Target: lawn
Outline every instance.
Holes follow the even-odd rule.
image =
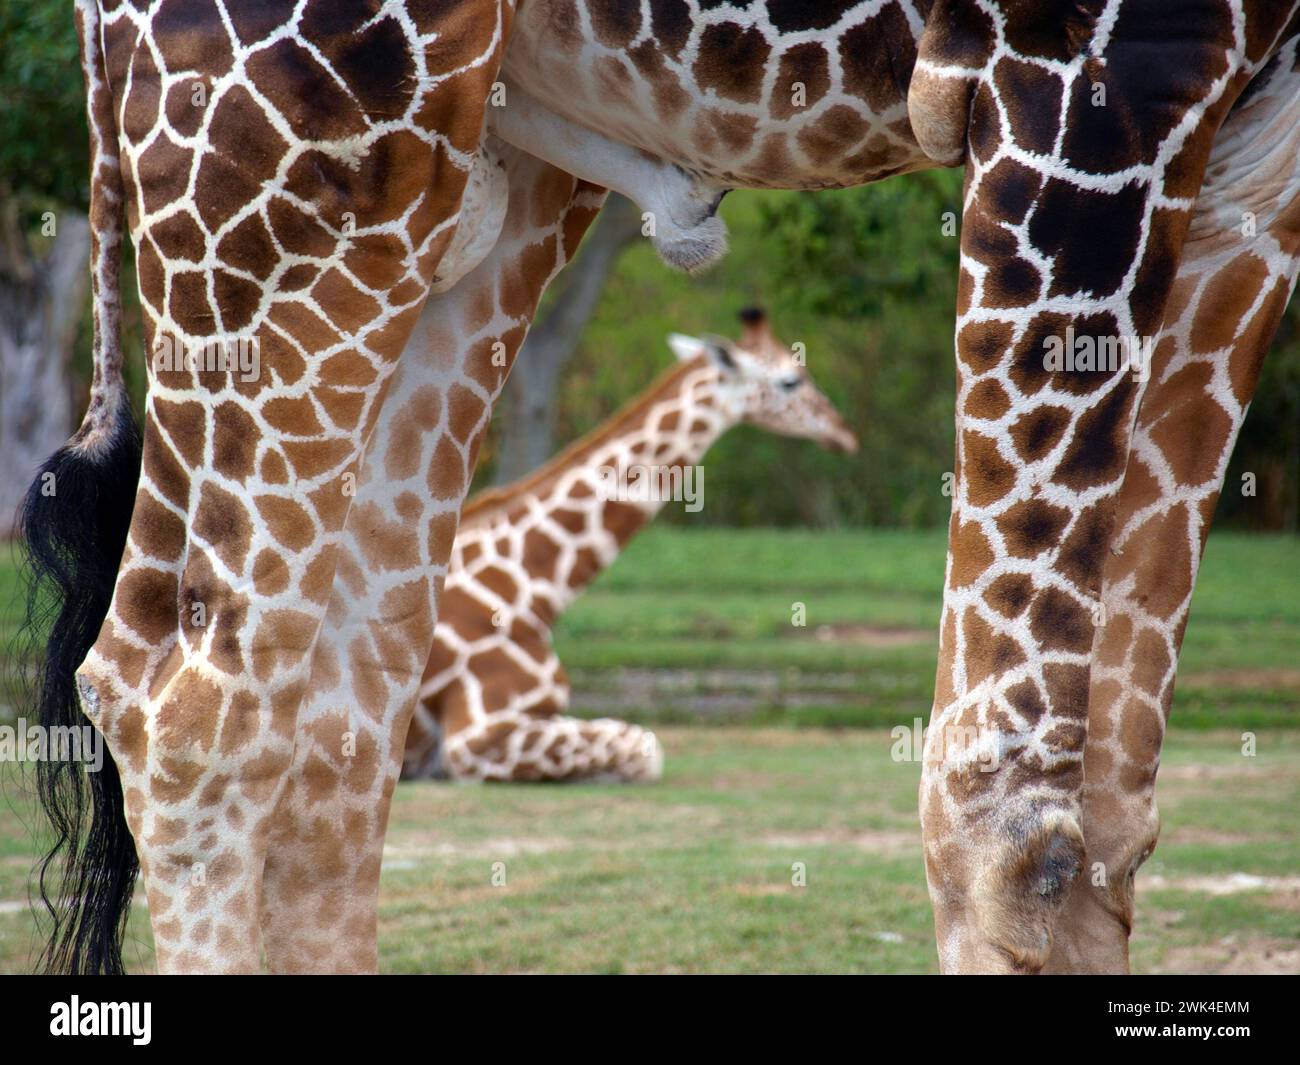
[[[932,695],[945,555],[943,532],[674,530],[662,526],[641,536],[560,621],[557,632],[558,652],[574,680],[576,709],[650,720],[752,720],[767,724],[890,725],[928,716]],[[1173,718],[1175,727],[1300,725],[1300,538],[1217,535],[1210,539],[1188,629]],[[794,624],[799,604],[805,625]]]
[[[405,784],[398,787],[383,877],[380,956],[387,971],[767,972],[926,972],[936,968],[915,814],[916,764],[891,761],[886,728],[928,712],[943,561],[943,537],[931,534],[684,531],[660,528],[644,535],[562,621],[558,648],[574,679],[577,710],[655,720],[668,750],[665,780],[654,786],[487,787]],[[1165,829],[1160,847],[1139,878],[1139,913],[1132,954],[1137,971],[1300,971],[1300,832],[1300,649],[1300,541],[1219,535],[1211,541],[1191,625],[1159,793]],[[0,808],[0,972],[29,968],[33,936],[26,899],[31,843],[13,766],[2,766],[5,798]],[[147,919],[136,909],[129,958],[136,969],[150,966]],[[1257,734],[1257,755],[1242,757],[1241,731]],[[0,569],[0,603],[14,576]]]

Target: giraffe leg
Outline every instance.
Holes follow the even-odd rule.
[[[261,918],[269,965],[278,972],[373,971],[376,967],[377,902],[384,835],[412,709],[434,636],[436,605],[477,450],[499,391],[546,285],[567,260],[603,201],[604,193],[530,156],[498,143],[494,149],[507,168],[509,203],[500,238],[485,260],[450,290],[429,298],[367,452],[298,727],[292,769],[272,827]]]
[[[464,535],[454,547],[450,574],[440,600],[440,618],[405,745],[402,779],[432,778],[483,781],[653,781],[662,777],[663,751],[656,736],[640,726],[613,719],[583,720],[565,715],[572,689],[552,644],[550,624],[534,616],[514,616],[512,621],[497,621],[500,601],[483,602],[484,589],[478,581],[468,582],[464,568]]]
[[[78,676],[82,700],[121,769],[126,812],[147,893],[161,971],[253,971],[260,965],[259,902],[268,826],[289,765],[314,642],[326,609],[361,453],[440,259],[451,240],[502,45],[506,17],[497,0],[467,0],[425,17],[375,18],[361,9],[326,28],[285,7],[291,37],[309,41],[286,79],[282,45],[261,48],[234,41],[219,11],[201,9],[181,28],[125,5],[104,14],[107,72],[125,72],[119,147],[151,355],[142,473],[126,548],[108,617]],[[166,93],[172,68],[206,86],[191,116]],[[385,76],[357,70],[349,52],[354,32],[370,34],[370,64]],[[456,32],[466,51],[457,57],[429,49],[429,40]],[[478,47],[481,63],[464,65],[470,47]]]
[[[564,715],[534,715],[527,713],[495,714],[485,723],[448,735],[444,741],[449,776],[456,779],[522,782],[650,782],[662,778],[663,749],[654,733],[637,725],[615,719],[586,720]]]
[[[563,669],[550,651],[545,686],[530,691],[513,677],[501,693],[505,705],[495,706],[481,676],[461,675],[452,688],[434,692],[429,700],[441,728],[439,764],[445,776],[461,780],[516,782],[652,782],[662,777],[664,751],[655,733],[638,725],[611,718],[588,720],[567,716],[570,688]],[[468,683],[475,684],[475,690],[465,690]]]
[[[920,55],[930,72],[951,68],[955,79],[974,78],[966,135],[967,177],[958,314],[957,469],[935,700],[919,791],[927,871],[943,971],[1038,972],[1046,964],[1064,898],[1083,867],[1082,784],[1094,615],[1128,452],[1141,375],[1117,355],[1140,355],[1159,326],[1215,130],[1247,80],[1225,11],[1201,10],[1153,67],[1142,42],[1165,38],[1158,7],[1133,3],[1115,27],[1050,28],[1045,20],[1036,39],[1006,42],[1007,24],[978,16],[972,25],[928,23]],[[1026,51],[1052,57],[1049,83],[1030,90],[1002,72],[999,56]],[[1041,99],[1063,100],[1055,129],[1024,129],[1025,116],[1047,117]],[[1223,70],[1213,84],[1157,71]],[[1042,137],[1046,155],[1019,151],[1019,137]],[[1094,106],[1096,84],[1104,87],[1107,106]]]
[[[1227,120],[1216,141],[1155,352],[1151,379],[1142,401],[1119,505],[1115,536],[1104,566],[1102,623],[1095,637],[1084,770],[1083,823],[1088,865],[1067,899],[1048,968],[1057,971],[1127,972],[1136,871],[1156,846],[1160,822],[1155,799],[1155,781],[1196,574],[1235,439],[1243,422],[1265,355],[1300,273],[1300,78],[1294,71],[1295,41],[1276,59],[1271,77]]]

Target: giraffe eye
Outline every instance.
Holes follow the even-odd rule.
[[[801,386],[804,382],[804,378],[797,376],[782,379],[779,383],[779,386],[783,392],[792,392]]]

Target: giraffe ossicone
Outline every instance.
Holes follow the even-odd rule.
[[[439,605],[438,624],[407,741],[402,777],[519,781],[653,781],[661,777],[664,755],[658,737],[640,726],[609,718],[586,720],[566,716],[571,690],[551,636],[559,616],[675,495],[703,504],[692,474],[718,437],[745,421],[780,434],[810,439],[833,452],[853,453],[857,439],[792,351],[776,337],[761,309],[742,311],[743,331],[738,341],[671,335],[667,341],[680,363],[610,418],[519,482],[490,490],[466,503]]]

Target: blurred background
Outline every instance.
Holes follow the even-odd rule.
[[[614,198],[546,299],[496,413],[475,486],[516,479],[631,399],[671,362],[668,332],[735,334],[739,308],[762,304],[785,343],[803,345],[811,373],[857,431],[863,447],[852,459],[741,426],[708,453],[705,506],[696,514],[673,505],[559,622],[556,647],[574,682],[574,712],[653,722],[668,746],[667,777],[656,789],[402,786],[394,812],[381,932],[384,963],[394,969],[668,971],[740,970],[919,971],[935,967],[915,821],[916,763],[894,757],[891,732],[929,717],[949,501],[941,487],[953,461],[953,328],[961,173],[947,170],[833,194],[737,193],[724,201],[732,252],[700,279],[669,272],[641,237],[638,211]],[[1300,311],[1293,300],[1235,454],[1189,626],[1160,794],[1168,830],[1145,876],[1134,957],[1144,971],[1283,971],[1300,969],[1300,729]],[[87,153],[79,59],[67,0],[0,2],[0,530],[37,467],[79,421],[89,381]],[[12,797],[0,811],[0,971],[26,968],[33,940],[26,899],[31,809]],[[129,378],[138,408],[145,392],[142,349],[129,250],[124,282]],[[0,641],[12,637],[21,585],[9,549],[0,545]],[[483,863],[504,853],[524,872],[510,892],[487,888]],[[135,920],[133,965],[149,965],[148,922]],[[13,718],[12,672],[0,678],[0,723]],[[815,890],[791,893],[790,866],[805,861]],[[1259,734],[1259,757],[1241,758],[1242,733]],[[1255,474],[1256,495],[1241,494],[1241,473]]]

